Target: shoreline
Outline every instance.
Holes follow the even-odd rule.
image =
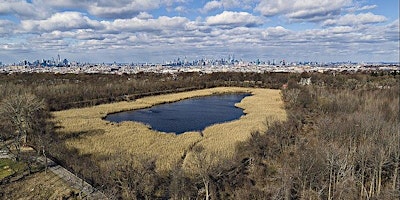
[[[60,129],[56,131],[56,134],[71,134],[82,133],[77,138],[66,139],[66,145],[70,148],[76,148],[80,154],[91,154],[97,156],[115,156],[118,151],[122,151],[134,155],[148,156],[156,159],[157,168],[160,170],[166,170],[170,169],[177,163],[181,162],[182,156],[187,153],[191,146],[199,144],[203,146],[207,152],[217,152],[224,158],[233,156],[235,145],[238,142],[246,140],[251,134],[251,132],[265,129],[265,121],[267,118],[275,120],[285,120],[286,116],[279,90],[252,88],[226,87],[214,88],[147,97],[128,102],[127,101],[108,104],[99,105],[91,107],[53,112],[56,121]],[[151,107],[156,105],[174,102],[190,98],[227,93],[236,93],[239,92],[252,94],[235,105],[243,110],[244,115],[240,118],[236,120],[219,124],[215,124],[208,127],[202,132],[203,136],[198,132],[187,132],[178,135],[151,130],[148,126],[137,122],[125,122],[115,123],[104,120],[107,114]]]
[[[186,98],[179,99],[174,101],[163,102],[155,104],[153,104],[148,107],[139,108],[135,108],[130,110],[124,110],[115,112],[111,112],[107,113],[107,115],[102,118],[104,120],[109,115],[125,112],[135,111],[138,110],[152,108],[152,107],[166,104],[175,103],[177,102],[195,98],[199,98],[216,95],[233,94],[249,94],[249,96],[253,96],[251,92],[223,92],[221,93],[217,93],[209,94],[198,96],[194,96]],[[162,95],[151,96],[153,97],[167,95],[169,94],[164,94]],[[123,101],[126,102],[134,102],[137,100],[131,100],[133,101]],[[207,89],[201,89],[204,90],[209,90]],[[192,90],[195,91],[200,91],[198,90]],[[178,93],[173,93],[176,94],[180,94]],[[138,100],[143,98],[141,98],[137,99]],[[113,103],[108,103],[111,104],[115,104]],[[110,122],[113,123],[117,123],[115,122]],[[147,97],[142,97],[145,98]],[[102,104],[105,105],[107,104]],[[60,111],[55,111],[58,112]],[[116,103],[118,103],[117,101]]]

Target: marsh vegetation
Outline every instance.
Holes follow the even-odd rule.
[[[399,105],[399,75],[395,72],[380,72],[367,74],[264,74],[218,73],[210,75],[192,74],[165,75],[145,74],[131,76],[29,74],[1,76],[2,98],[20,89],[28,89],[36,96],[44,99],[52,111],[53,119],[46,122],[54,125],[48,127],[55,131],[43,131],[46,143],[36,143],[45,144],[47,152],[59,162],[103,191],[111,197],[118,199],[154,199],[158,198],[175,199],[383,199],[398,199],[400,188],[399,164],[400,156]],[[156,133],[139,123],[127,122],[118,124],[107,122],[101,119],[108,113],[141,108],[181,99],[218,93],[240,91],[254,94],[238,104],[247,115],[236,121],[209,127],[201,135],[195,132],[178,135]],[[125,90],[126,81],[135,81],[134,90]],[[312,85],[301,85],[301,78],[311,78]],[[7,123],[2,123],[2,133],[12,129]],[[272,90],[262,88],[279,88],[286,83],[286,89]],[[27,141],[35,144],[37,136]],[[214,89],[194,90],[211,86]],[[170,93],[163,96],[155,96],[163,93]],[[85,83],[88,87],[78,87]],[[59,110],[73,107],[77,109]],[[187,93],[180,90],[193,90]],[[218,88],[214,86],[230,86]]]
[[[264,120],[259,120],[269,118],[282,120],[286,118],[282,102],[280,98],[279,90],[240,88],[231,87],[227,88],[221,87],[217,88],[142,98],[132,102],[122,102],[102,105],[79,109],[72,109],[58,112],[54,112],[55,121],[60,128],[57,133],[61,136],[66,136],[78,133],[81,137],[73,137],[65,142],[71,148],[75,148],[82,154],[87,154],[100,156],[119,157],[118,152],[127,152],[132,155],[146,155],[156,159],[155,161],[159,170],[163,171],[169,170],[179,162],[185,161],[187,152],[197,144],[202,145],[208,151],[213,151],[223,157],[231,157],[234,152],[235,143],[239,141],[244,141],[249,137],[251,132],[265,129],[263,124]],[[184,134],[178,135],[163,133],[152,130],[144,124],[135,122],[112,123],[102,119],[108,114],[122,111],[148,107],[159,104],[176,101],[193,97],[234,92],[251,92],[253,96],[248,97],[241,102],[237,106],[243,109],[247,115],[238,120],[221,124],[216,124],[206,128],[202,133],[198,132],[188,132]]]

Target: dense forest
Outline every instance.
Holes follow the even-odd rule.
[[[400,75],[395,72],[380,72],[378,73],[305,73],[301,74],[283,73],[221,73],[205,74],[195,73],[169,74],[103,75],[86,75],[22,74],[0,75],[0,98],[3,103],[9,101],[11,95],[28,91],[38,99],[46,101],[47,109],[41,109],[38,119],[49,118],[45,111],[52,111],[124,100],[130,100],[144,96],[221,86],[233,86],[256,87],[281,89],[283,99],[289,118],[283,122],[270,122],[267,118],[265,123],[268,128],[266,132],[254,132],[249,140],[238,144],[234,158],[216,164],[209,163],[207,158],[214,156],[204,153],[201,146],[196,146],[193,151],[197,169],[190,173],[179,165],[167,173],[157,172],[154,159],[138,155],[129,160],[123,160],[116,158],[100,158],[108,161],[109,165],[100,165],[93,155],[79,155],[77,151],[65,146],[66,137],[81,137],[77,135],[67,135],[63,136],[51,134],[57,127],[51,125],[33,124],[31,131],[41,132],[40,137],[30,136],[29,140],[31,145],[46,152],[61,164],[94,185],[112,199],[398,199],[400,195],[400,180],[399,79]],[[9,131],[12,127],[2,116],[0,120],[2,133]],[[311,83],[304,84],[301,80],[310,77]]]

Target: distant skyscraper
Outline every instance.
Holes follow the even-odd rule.
[[[61,63],[61,59],[59,53],[57,56],[57,63],[55,64],[59,65]]]

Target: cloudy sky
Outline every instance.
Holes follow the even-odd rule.
[[[215,0],[211,1],[199,0],[0,0],[0,62],[6,63],[55,57],[59,54],[62,58],[82,62],[162,62],[184,57],[188,59],[215,58],[225,58],[233,54],[237,59],[252,60],[259,58],[263,60],[314,61],[360,61],[371,62],[384,61],[399,62],[399,0]]]

